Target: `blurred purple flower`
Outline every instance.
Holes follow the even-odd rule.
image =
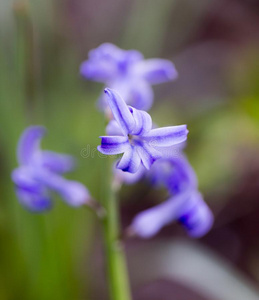
[[[190,236],[196,238],[203,236],[209,231],[213,223],[213,215],[197,189],[197,180],[194,172],[187,160],[183,155],[182,155],[177,158],[166,159],[157,161],[151,169],[151,179],[154,184],[163,185],[168,189],[170,196],[168,200],[158,205],[140,213],[135,217],[130,228],[139,236],[143,238],[149,238],[153,236],[161,230],[161,228],[176,220],[178,220],[185,228]]]
[[[16,188],[16,193],[19,200],[24,206],[33,211],[38,212],[48,210],[51,206],[50,191],[56,191],[70,206],[79,206],[87,203],[90,199],[89,193],[85,186],[79,182],[68,180],[62,177],[62,174],[71,170],[74,166],[74,159],[70,156],[48,151],[44,151],[40,149],[40,142],[46,131],[44,127],[38,126],[31,126],[24,131],[19,141],[17,155],[20,166],[12,172],[12,180],[14,181]]]
[[[102,136],[101,146],[98,146],[98,150],[102,153],[108,155],[114,155],[124,153],[117,165],[117,168],[126,172],[135,173],[139,170],[141,164],[148,170],[154,162],[162,157],[161,148],[167,147],[186,141],[188,132],[186,125],[182,125],[152,129],[152,119],[148,113],[134,108],[127,105],[123,99],[114,91],[110,89],[105,89],[105,93],[108,95],[107,100],[115,120],[114,119],[107,129],[109,136]]]
[[[150,59],[144,60],[143,55],[139,52],[135,50],[123,50],[112,44],[106,43],[89,52],[89,59],[82,63],[80,68],[80,72],[83,77],[87,79],[102,82],[107,86],[118,91],[121,96],[125,99],[126,103],[138,109],[148,110],[152,106],[153,100],[153,93],[151,85],[165,82],[173,80],[177,78],[177,72],[172,62],[164,59]],[[101,107],[106,107],[106,99],[101,95],[100,102]]]

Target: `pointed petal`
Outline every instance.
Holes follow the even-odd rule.
[[[36,212],[42,212],[48,210],[53,206],[49,197],[43,193],[34,193],[27,190],[25,190],[21,188],[17,188],[16,190],[16,194],[18,199],[21,204],[31,211]]]
[[[34,175],[36,180],[43,185],[59,194],[69,205],[74,206],[79,206],[85,204],[87,204],[90,199],[89,193],[86,187],[82,184],[76,181],[67,180],[61,176],[49,171],[41,170],[37,170]]]
[[[139,156],[135,147],[131,147],[130,149],[126,151],[117,165],[117,168],[123,170],[121,171],[132,173],[136,173],[138,170],[140,166],[141,162],[141,160]]]
[[[136,146],[137,150],[138,153],[145,168],[149,170],[151,166],[156,160],[161,158],[161,155],[159,151],[158,151],[154,148],[150,146],[146,143],[142,143],[141,145]]]
[[[80,69],[80,75],[86,79],[104,83],[112,79],[117,73],[117,69],[116,62],[110,61],[94,61],[88,60],[90,61],[85,61],[81,64]]]
[[[183,154],[179,154],[179,156],[174,158],[170,159],[170,163],[172,166],[173,171],[171,175],[172,176],[167,176],[166,183],[167,187],[172,194],[175,194],[181,192],[186,191],[187,188],[194,190],[198,188],[197,176],[196,175],[192,167],[185,156]]]
[[[130,107],[129,107],[132,114],[134,118],[135,122],[135,127],[132,131],[131,134],[136,135],[144,135],[148,133],[151,130],[152,126],[152,120],[150,116],[147,112],[135,109],[136,108]]]
[[[120,95],[113,90],[107,88],[103,91],[107,94],[107,100],[110,107],[112,111],[114,117],[120,126],[124,134],[124,135],[128,135],[133,130],[135,126],[135,122],[133,117],[127,105]]]
[[[88,190],[84,185],[79,182],[74,181],[66,180],[66,185],[63,186],[58,192],[61,196],[69,205],[77,207],[86,204],[86,205],[89,203],[90,199],[90,195]]]
[[[42,187],[40,183],[34,179],[32,171],[30,168],[22,166],[14,170],[11,175],[12,179],[16,186],[24,190],[26,190],[29,192],[37,193],[41,193],[42,189]]]
[[[122,183],[129,185],[133,184],[137,182],[143,178],[146,172],[146,170],[142,164],[141,163],[136,173],[133,173],[125,172],[117,168],[117,166],[118,162],[116,162],[114,168],[114,173],[115,179],[117,182]]]
[[[89,59],[83,62],[80,67],[80,74],[85,78],[91,80],[102,82],[106,82],[111,80],[118,75],[118,60],[123,54],[122,50],[112,44],[108,43],[105,43],[94,49],[89,52]]]
[[[50,151],[41,151],[41,156],[42,166],[46,168],[51,171],[62,174],[70,171],[74,168],[75,164],[75,161],[73,157],[68,155],[61,154]]]
[[[182,153],[178,153],[178,155],[174,157],[170,158],[163,158],[155,162],[151,169],[150,176],[151,181],[153,185],[159,186],[163,186],[167,188],[171,195],[175,195],[188,189],[197,189],[197,180],[196,175],[193,169],[186,158]]]
[[[181,143],[187,139],[188,130],[186,125],[181,125],[177,126],[165,127],[154,129],[153,129],[143,137],[144,140],[154,147],[165,147],[172,146],[176,144]]]
[[[130,147],[129,140],[128,142],[128,137],[124,136],[102,136],[101,139],[101,145],[97,148],[99,152],[100,152],[107,155],[114,155],[118,154],[123,153],[129,149]]]
[[[142,60],[143,58],[143,57],[142,53],[136,50],[133,49],[129,50],[121,50],[124,51],[124,59],[127,63],[129,65],[137,62]]]
[[[161,204],[157,205],[138,214],[134,219],[132,223],[131,227],[136,234],[143,238],[149,238],[153,236],[159,232],[164,226],[169,224],[175,220],[177,216],[176,214],[178,205],[177,201],[167,200]]]
[[[164,82],[170,81],[176,79],[178,76],[178,74],[173,63],[171,61],[162,59],[148,59],[143,61],[142,61],[137,64],[134,70],[138,75],[142,77],[150,83],[153,84],[158,84]]]
[[[31,126],[26,129],[23,133],[19,141],[18,145],[17,156],[19,164],[28,164],[39,149],[39,145],[42,137],[45,135],[46,131],[44,127],[40,126]]]
[[[190,194],[182,208],[180,212],[181,216],[180,216],[179,220],[184,226],[190,236],[194,238],[198,238],[204,236],[211,228],[213,224],[214,218],[212,212],[204,201],[201,194],[197,191],[195,191]]]
[[[142,80],[133,80],[128,88],[128,93],[129,94],[125,95],[125,99],[126,103],[138,109],[147,111],[151,108],[153,103],[154,95],[153,91],[150,85],[146,82]],[[129,85],[128,81],[127,84]]]

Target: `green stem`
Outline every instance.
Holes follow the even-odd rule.
[[[129,284],[128,275],[124,250],[122,242],[119,237],[120,235],[120,226],[118,208],[118,203],[116,197],[116,193],[113,186],[112,181],[112,166],[113,160],[109,157],[105,157],[105,164],[107,168],[105,174],[106,175],[105,182],[106,185],[104,190],[103,199],[103,204],[105,207],[107,214],[103,222],[103,226],[105,238],[106,257],[107,263],[107,271],[109,286],[110,300],[131,300],[131,296]]]

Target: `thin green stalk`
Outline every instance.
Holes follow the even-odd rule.
[[[124,250],[122,242],[119,237],[120,235],[120,226],[118,208],[118,204],[115,190],[112,183],[112,165],[113,161],[111,157],[106,157],[104,160],[106,168],[105,176],[105,188],[103,191],[103,204],[106,210],[107,214],[103,222],[104,235],[105,239],[104,240],[106,251],[107,271],[109,287],[110,300],[131,300],[131,296],[129,284],[128,275]]]
[[[28,118],[29,123],[33,123],[38,120],[37,103],[38,99],[39,79],[39,62],[37,58],[36,36],[30,10],[30,6],[28,0],[21,0],[14,3],[13,10],[17,26],[17,58],[18,76],[19,80],[20,88],[23,93],[25,108],[26,117]]]

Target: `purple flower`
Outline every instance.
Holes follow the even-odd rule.
[[[74,166],[74,159],[70,156],[48,151],[44,151],[40,149],[40,142],[46,131],[44,127],[38,126],[31,126],[25,130],[20,139],[17,153],[18,161],[20,166],[12,172],[12,179],[15,184],[17,197],[22,204],[29,209],[36,212],[47,210],[51,207],[51,197],[50,192],[52,191],[57,192],[70,206],[79,206],[87,203],[90,199],[89,193],[85,186],[79,182],[68,180],[62,177],[62,174],[71,170]]]
[[[194,172],[185,157],[182,154],[181,157],[162,160],[157,161],[151,169],[151,174],[152,182],[156,184],[162,184],[168,189],[170,196],[165,202],[140,213],[135,217],[131,225],[131,229],[139,236],[143,238],[149,238],[153,236],[161,230],[161,228],[177,220],[184,226],[190,236],[196,238],[203,236],[209,231],[213,223],[213,215],[197,189],[197,180]]]
[[[143,55],[139,52],[135,50],[123,50],[112,44],[106,43],[89,52],[89,59],[81,64],[80,71],[81,75],[87,79],[102,82],[107,86],[118,91],[122,95],[126,102],[128,104],[138,109],[148,110],[152,106],[153,98],[153,93],[151,85],[174,80],[177,76],[177,72],[172,62],[162,59],[150,59],[144,60]],[[101,97],[100,102],[102,107],[105,106],[105,99]]]
[[[175,126],[152,129],[152,119],[148,113],[134,108],[127,105],[123,99],[114,91],[109,89],[105,89],[108,103],[115,119],[107,128],[108,134],[114,133],[111,135],[101,137],[101,146],[98,146],[98,150],[102,153],[108,155],[115,155],[124,153],[117,165],[117,168],[129,173],[136,173],[142,164],[146,169],[150,169],[151,165],[158,159],[162,157],[161,149],[180,143],[186,140],[188,132],[186,125]]]
[[[193,190],[173,196],[163,203],[140,213],[133,220],[131,227],[137,235],[143,238],[150,238],[159,232],[161,228],[171,223],[176,220],[180,221],[184,226],[191,237],[197,238],[206,234],[211,228],[213,221],[213,216],[210,210],[204,201],[201,195],[197,190]]]

